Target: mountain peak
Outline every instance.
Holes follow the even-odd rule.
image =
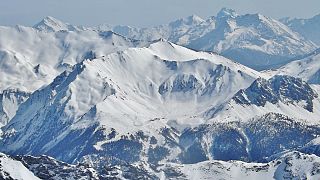
[[[172,27],[177,27],[185,25],[196,25],[201,23],[205,21],[205,20],[200,17],[196,15],[192,15],[185,18],[182,18],[172,22],[169,25]]]
[[[32,27],[38,30],[49,32],[54,32],[62,30],[75,31],[79,30],[79,28],[75,26],[73,26],[67,23],[62,22],[62,21],[50,16],[47,16],[41,21],[37,24]]]
[[[238,15],[235,10],[227,8],[223,8],[218,12],[217,16],[218,18],[229,17],[233,18],[238,16]]]
[[[205,20],[198,16],[193,14],[194,15],[192,15],[188,17],[184,19],[186,19],[188,23],[192,23],[192,24],[196,23],[200,23],[205,21]]]
[[[62,21],[55,18],[51,16],[47,16],[42,20],[45,22],[55,23],[59,23],[63,24],[63,22]]]
[[[59,20],[53,17],[49,16],[46,17],[41,21],[37,24],[33,27],[39,30],[56,31],[58,29],[60,29],[66,26],[66,24]]]

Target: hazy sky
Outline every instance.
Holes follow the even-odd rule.
[[[222,7],[226,7],[234,9],[240,14],[253,13],[260,13],[274,18],[287,17],[311,17],[320,13],[320,0],[1,0],[0,7],[0,25],[14,25],[18,24],[31,26],[38,22],[46,16],[52,16],[63,21],[78,25],[96,25],[104,23],[111,24],[122,24],[143,27],[167,23],[172,20],[194,14],[204,18],[215,15]]]

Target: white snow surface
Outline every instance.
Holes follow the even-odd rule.
[[[4,154],[0,153],[0,176],[6,177],[10,177],[17,180],[41,180],[37,177],[30,171],[19,161],[13,159]],[[9,175],[7,176],[5,175],[6,172]]]

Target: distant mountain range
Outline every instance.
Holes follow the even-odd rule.
[[[319,23],[320,19],[316,16],[310,19],[304,19],[306,20],[285,18],[279,21],[260,14],[252,14],[238,15],[234,10],[223,8],[218,14],[205,20],[195,15],[174,21],[168,24],[149,28],[139,28],[127,26],[120,26],[102,25],[92,28],[79,27],[64,23],[49,16],[33,27],[39,30],[53,32],[61,30],[76,31],[89,30],[112,31],[126,37],[138,40],[151,41],[162,38],[174,43],[196,50],[215,52],[255,69],[260,70],[268,69],[278,67],[290,61],[292,58],[312,52],[319,46],[319,38],[316,37],[320,29]]]
[[[197,50],[216,52],[241,63],[249,67],[259,70],[277,67],[287,62],[292,58],[296,56],[308,53],[314,50],[319,46],[319,41],[316,36],[320,29],[319,25],[320,19],[315,17],[309,20],[306,20],[308,28],[307,32],[298,29],[305,29],[303,26],[288,20],[286,24],[274,19],[258,14],[252,14],[238,15],[234,10],[223,8],[217,15],[204,20],[197,16],[192,16],[172,22],[168,24],[150,28],[135,28],[127,26],[101,26],[97,29],[104,30],[111,30],[127,37],[143,40],[153,40],[159,38],[163,38],[175,43],[181,45]]]

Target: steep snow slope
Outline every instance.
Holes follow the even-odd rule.
[[[265,71],[265,73],[272,75],[280,74],[281,75],[288,75],[301,78],[309,83],[314,84],[320,84],[320,48],[312,53],[302,57],[287,64],[277,69],[276,69]]]
[[[284,18],[280,20],[282,22],[292,29],[292,30],[297,32],[303,36],[307,39],[315,43],[319,46],[320,44],[320,14],[308,19]]]
[[[0,74],[1,78],[0,82],[0,91],[7,89],[19,89],[23,91],[32,92],[49,83],[60,73],[85,59],[91,59],[130,47],[138,46],[141,42],[131,40],[110,32],[101,32],[89,30],[87,31],[64,31],[52,32],[40,31],[36,29],[27,27],[17,26],[15,27],[0,27]]]
[[[13,159],[9,157],[4,154],[0,153],[0,179],[4,179],[4,180],[8,179],[27,180],[41,180],[37,177],[30,171],[19,161]]]
[[[128,133],[134,134],[142,130],[144,133],[158,136],[159,143],[164,142],[159,131],[169,124],[183,124],[179,127],[200,125],[203,119],[196,117],[208,108],[223,103],[240,89],[248,86],[261,74],[253,70],[212,53],[196,52],[165,41],[158,41],[145,48],[133,48],[108,55],[102,58],[85,61],[76,65],[72,71],[63,73],[56,78],[51,84],[33,93],[27,101],[21,105],[15,117],[3,128],[4,132],[0,150],[16,154],[21,153],[41,154],[46,153],[63,160],[74,161],[89,153],[93,153],[97,151],[106,152],[105,144],[117,140],[121,142],[122,137]],[[78,140],[73,139],[74,145],[65,143],[76,136]],[[108,136],[113,139],[108,142]]]
[[[30,94],[20,91],[14,90],[8,89],[10,90],[4,90],[0,95],[0,128],[5,125],[14,117],[17,110],[20,104],[22,104],[28,98]],[[1,128],[0,130],[0,135],[1,133]]]
[[[142,29],[125,26],[104,26],[97,28],[111,30],[128,37],[132,37],[136,39],[150,40],[161,37],[176,43],[196,50],[211,51],[217,52],[227,57],[235,60],[249,67],[260,70],[279,66],[291,60],[291,58],[308,53],[314,50],[317,46],[310,41],[305,40],[302,36],[295,32],[285,25],[278,21],[260,14],[253,14],[239,15],[233,10],[224,8],[218,13],[216,17],[211,17],[207,20],[203,20],[197,16],[193,16],[172,22],[167,25],[158,26],[153,28],[144,28]]]

